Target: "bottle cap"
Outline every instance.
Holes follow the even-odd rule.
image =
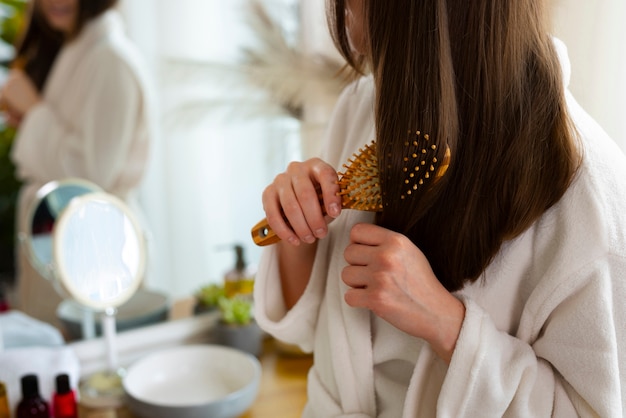
[[[69,378],[70,377],[66,374],[60,374],[56,376],[56,392],[60,394],[64,394],[70,392],[71,390]]]
[[[34,374],[24,375],[21,379],[21,383],[22,395],[24,398],[28,398],[38,396],[39,394],[38,377]]]

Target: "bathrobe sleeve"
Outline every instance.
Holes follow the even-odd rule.
[[[438,416],[469,417],[479,416],[542,417],[598,416],[607,417],[624,417],[620,378],[626,358],[624,347],[626,310],[623,302],[626,293],[624,284],[610,278],[626,277],[626,259],[611,255],[588,266],[570,281],[554,288],[551,297],[534,306],[538,318],[544,318],[536,339],[532,345],[497,329],[490,317],[471,299],[465,299],[466,317],[437,404]]]
[[[318,315],[324,292],[326,281],[326,275],[320,271],[326,269],[320,265],[326,262],[318,256],[312,274],[305,291],[296,304],[289,311],[285,307],[278,268],[278,262],[274,247],[269,247],[263,252],[255,281],[255,318],[261,328],[275,337],[285,342],[297,345],[305,352],[313,352]],[[327,243],[323,240],[318,243],[318,253],[322,247],[327,247]]]
[[[146,146],[134,144],[138,139],[143,141],[140,123],[144,104],[141,86],[134,73],[116,50],[102,47],[91,51],[76,71],[74,89],[83,89],[80,96],[68,94],[67,99],[70,103],[52,103],[45,99],[28,113],[20,127],[12,153],[12,157],[18,168],[18,176],[22,179],[42,183],[67,177],[81,177],[94,182],[108,190],[129,190],[138,183],[144,168]]]

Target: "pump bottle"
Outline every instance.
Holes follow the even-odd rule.
[[[234,245],[236,259],[234,268],[227,272],[224,277],[224,290],[227,297],[231,297],[238,295],[245,297],[252,297],[254,281],[254,275],[248,270],[244,255],[244,248],[240,245]]]

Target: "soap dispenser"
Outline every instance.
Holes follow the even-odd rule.
[[[234,245],[236,261],[234,267],[225,274],[224,279],[224,290],[227,297],[232,297],[236,295],[246,296],[251,298],[252,296],[254,281],[254,274],[249,269],[246,263],[243,246],[239,245]]]

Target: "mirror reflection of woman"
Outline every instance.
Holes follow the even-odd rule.
[[[141,180],[147,164],[154,120],[145,67],[140,56],[126,35],[120,15],[114,8],[117,0],[33,0],[30,5],[30,19],[18,46],[13,68],[0,92],[0,101],[8,121],[18,129],[11,156],[17,168],[17,175],[24,183],[18,203],[18,232],[28,231],[27,212],[38,188],[49,181],[72,177],[85,178],[126,201],[134,209],[138,209],[133,193]],[[18,308],[36,318],[52,322],[56,320],[55,311],[60,299],[48,283],[35,272],[20,248],[17,268]]]

